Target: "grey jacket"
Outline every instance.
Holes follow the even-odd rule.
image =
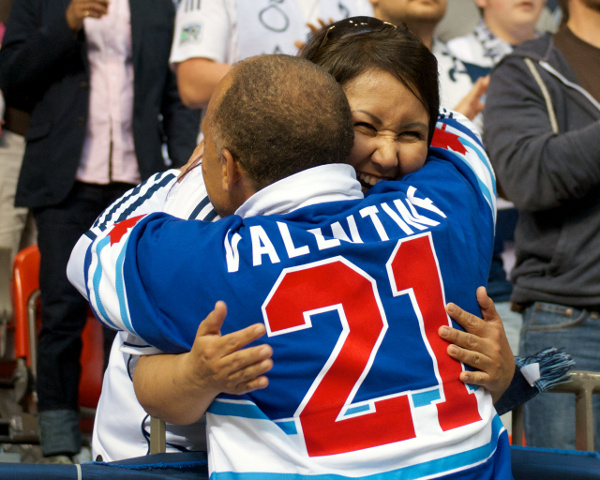
[[[516,264],[512,274],[514,285],[512,300],[524,304],[541,301],[577,307],[600,308],[600,104],[578,85],[577,80],[565,59],[553,44],[551,36],[547,35],[525,43],[502,61],[494,70],[487,95],[484,113],[484,142],[503,189],[520,211],[516,234]],[[532,58],[534,67],[547,90],[548,102],[525,62],[524,57]],[[555,132],[550,119],[549,104],[554,109],[556,119]]]

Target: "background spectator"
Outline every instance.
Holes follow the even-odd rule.
[[[338,20],[352,16],[363,15],[372,16],[372,10],[367,0],[297,0],[282,2],[237,2],[233,0],[205,0],[201,2],[182,0],[177,11],[175,32],[170,62],[177,72],[180,95],[186,105],[196,108],[205,107],[216,85],[235,62],[260,53],[281,53],[294,54],[298,51],[293,42],[306,38],[310,31],[306,23],[317,24],[319,19]]]
[[[567,20],[555,35],[548,34],[525,43],[504,59],[493,72],[484,112],[484,140],[504,190],[520,211],[516,232],[516,263],[512,273],[514,288],[511,299],[524,314],[520,353],[529,354],[547,345],[563,347],[572,354],[578,369],[599,371],[600,313],[600,199],[598,195],[600,180],[600,88],[597,80],[600,74],[600,2],[585,0],[569,0],[560,4]],[[542,394],[525,405],[525,431],[528,444],[537,447],[575,448],[574,396]],[[595,415],[595,441],[596,449],[600,451],[600,417]],[[594,399],[594,409],[598,412],[600,399]]]
[[[5,108],[4,99],[0,90],[0,247],[9,248],[13,258],[18,250],[35,241],[35,226],[27,208],[13,206],[18,176],[23,158],[25,147],[24,135],[29,122],[29,118],[26,112],[11,107]],[[12,3],[12,0],[0,0],[0,44],[1,44]],[[11,271],[0,274],[10,276]]]
[[[131,187],[152,173],[166,168],[167,160],[163,157],[162,146],[166,142],[170,163],[183,165],[194,148],[199,119],[197,113],[186,109],[179,99],[175,77],[167,65],[175,12],[172,0],[72,0],[67,4],[50,0],[18,0],[13,6],[0,55],[0,84],[8,105],[31,111],[31,123],[26,134],[27,143],[16,196],[16,205],[32,208],[38,229],[38,242],[41,254],[40,282],[43,323],[38,342],[37,390],[39,399],[39,417],[43,454],[61,462],[69,461],[81,448],[77,395],[80,372],[81,333],[89,304],[67,281],[65,269],[69,255],[76,241],[102,210]]]
[[[481,14],[479,22],[470,34],[452,39],[448,43],[448,47],[453,54],[462,61],[473,83],[489,74],[494,66],[517,45],[536,37],[536,27],[546,0],[534,0],[529,3],[516,2],[512,0],[475,0],[475,4],[479,7]],[[510,296],[513,288],[507,274],[514,263],[514,230],[517,219],[517,212],[513,204],[501,198],[498,202],[498,213],[494,252],[488,285],[488,293],[494,301],[498,312],[503,320],[513,351],[517,355],[522,316],[510,310]],[[482,115],[478,115],[473,121],[482,131],[483,127]]]

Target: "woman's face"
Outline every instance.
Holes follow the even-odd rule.
[[[355,133],[354,145],[350,155],[349,162],[355,169],[364,192],[381,180],[395,179],[419,169],[424,165],[427,156],[428,144],[429,116],[424,106],[413,93],[389,73],[378,70],[369,70],[358,77],[346,83],[343,87],[351,107]]]

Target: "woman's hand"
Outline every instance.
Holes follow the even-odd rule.
[[[469,313],[452,303],[448,304],[446,308],[448,315],[467,330],[465,332],[446,326],[440,327],[439,332],[440,336],[451,344],[448,348],[448,353],[451,357],[477,369],[477,371],[463,371],[460,376],[460,380],[467,384],[479,385],[485,387],[492,395],[495,404],[509,386],[515,371],[514,356],[507,339],[501,319],[497,313],[493,302],[488,295],[484,287],[479,287],[476,293],[478,302],[482,311],[483,319]]]

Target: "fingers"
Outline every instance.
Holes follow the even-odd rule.
[[[225,303],[219,300],[215,305],[214,309],[208,315],[200,324],[197,330],[196,339],[208,335],[220,335],[220,330],[227,314],[227,308]]]
[[[222,391],[233,394],[243,394],[256,389],[265,388],[268,384],[268,379],[264,376],[273,366],[271,346],[266,345],[262,345],[257,347],[241,350],[227,357],[226,362],[222,367],[223,380],[221,381]]]
[[[475,335],[444,325],[440,327],[438,334],[443,338],[443,339],[450,343],[469,350],[481,350],[481,338]]]
[[[482,312],[483,319],[469,313],[452,303],[448,304],[446,309],[450,317],[464,328],[465,332],[445,325],[439,328],[439,336],[450,343],[447,350],[449,355],[456,360],[477,369],[477,372],[463,372],[460,379],[466,383],[480,385],[491,391],[495,402],[511,382],[514,371],[514,358],[506,337],[501,319],[497,313],[494,303],[488,295],[485,288],[480,287],[475,294]]]
[[[307,23],[306,25],[309,29],[311,33],[312,34],[314,35],[315,33],[319,31],[319,30],[323,24],[321,20],[322,19],[319,19],[319,23],[321,23],[321,26],[310,23]]]
[[[96,18],[100,18],[108,13],[109,1],[107,0],[72,0],[66,11],[66,19],[71,30],[75,32],[80,30],[83,26],[83,20],[87,17]]]
[[[222,301],[218,301],[215,305],[214,309],[209,314],[200,324],[197,330],[195,344],[201,342],[205,337],[212,336],[220,337],[217,341],[211,340],[213,342],[209,350],[204,344],[205,353],[211,356],[216,351],[223,357],[229,355],[234,352],[261,338],[266,332],[265,326],[260,323],[255,324],[238,331],[231,333],[221,337],[220,331],[227,314],[227,309],[226,304]]]
[[[489,86],[490,78],[489,75],[484,77],[480,77],[475,83],[471,91],[473,98],[480,99],[486,93]]]
[[[454,110],[461,113],[471,120],[472,120],[483,110],[484,106],[483,102],[481,101],[481,97],[485,94],[489,85],[489,77],[480,77],[471,89],[461,100],[455,107]]]
[[[488,365],[490,359],[484,354],[476,350],[472,350],[459,347],[456,343],[448,346],[447,351],[452,358],[472,367],[475,368],[484,370]]]
[[[481,319],[457,306],[453,303],[449,303],[446,307],[447,314],[466,330],[471,333],[478,335],[485,332],[485,322]]]
[[[477,301],[482,311],[483,319],[487,321],[501,321],[501,320],[496,310],[495,305],[492,299],[487,295],[487,291],[485,287],[479,287],[476,292]]]
[[[473,385],[477,385],[485,387],[488,385],[490,380],[488,375],[484,372],[480,371],[470,371],[466,370],[461,373],[459,377],[462,382],[466,384]]]

